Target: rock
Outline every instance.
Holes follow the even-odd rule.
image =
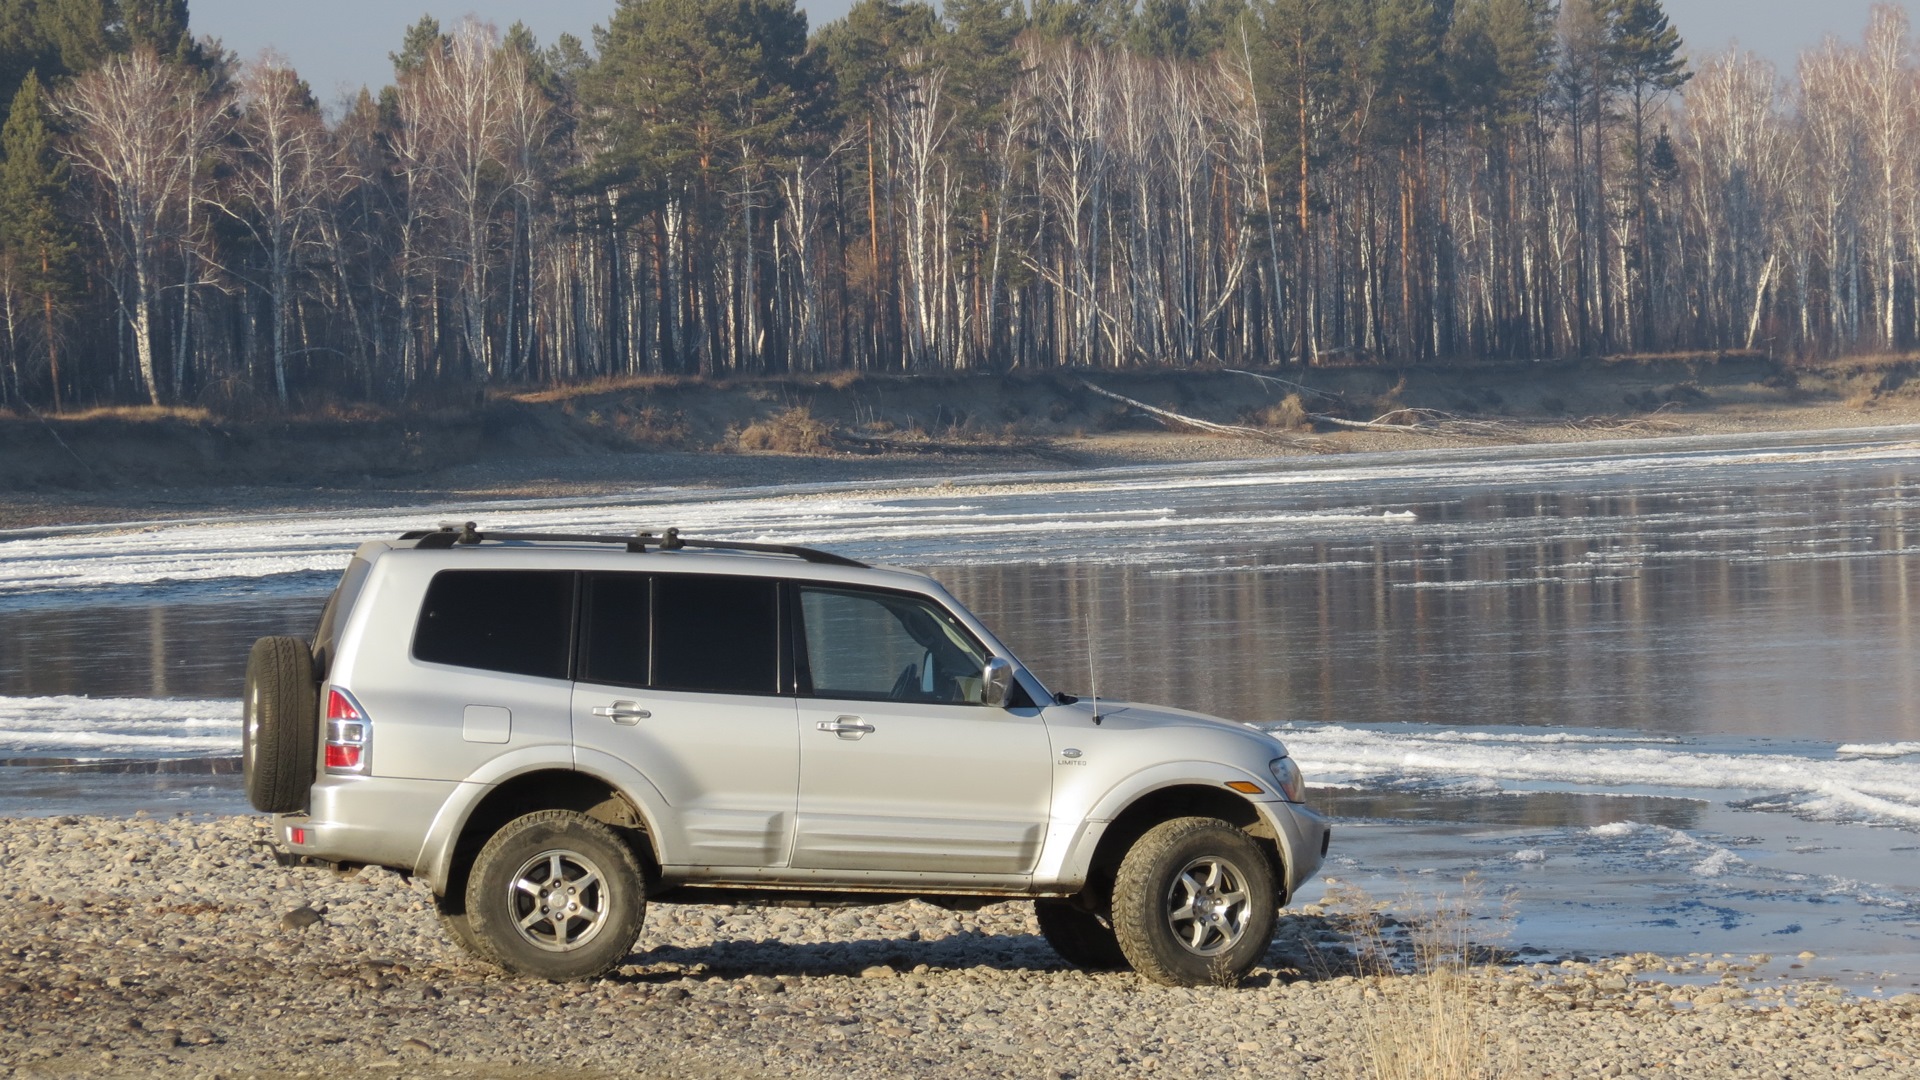
[[[322,915],[310,906],[301,906],[285,913],[280,920],[280,925],[284,928],[292,930],[303,930],[322,921]]]

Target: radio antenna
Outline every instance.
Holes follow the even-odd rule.
[[[1092,708],[1092,720],[1095,725],[1101,724],[1103,718],[1100,712],[1097,688],[1097,661],[1093,635],[1094,624],[1090,612],[1086,618],[1088,656],[1091,688],[1090,697]]]

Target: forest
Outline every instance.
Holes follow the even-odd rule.
[[[860,0],[844,18],[813,29],[791,0],[616,0],[590,41],[421,18],[393,48],[391,84],[324,104],[280,57],[237,57],[191,30],[187,0],[0,0],[0,408],[55,412],[118,403],[299,411],[355,402],[387,405],[642,375],[721,377],[817,372],[939,372],[1588,359],[1629,353],[1752,350],[1791,360],[1920,347],[1920,81],[1905,13],[1881,6],[1857,42],[1827,41],[1786,74],[1752,54],[1691,55],[1658,0],[1142,0]]]

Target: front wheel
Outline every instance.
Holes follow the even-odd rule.
[[[474,863],[466,893],[466,915],[471,932],[487,956],[511,972],[559,981],[589,979],[608,972],[627,956],[643,922],[645,909],[644,876],[634,852],[608,825],[571,811],[549,810],[529,814],[509,822],[485,844]]]
[[[1120,949],[1134,970],[1153,981],[1178,986],[1233,985],[1266,953],[1277,914],[1277,889],[1266,857],[1252,838],[1225,820],[1189,816],[1164,822],[1146,832],[1124,856],[1114,886],[1113,925]]]

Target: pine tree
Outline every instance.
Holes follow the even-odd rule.
[[[189,17],[187,0],[118,0],[119,29],[117,45],[121,49],[151,48],[160,58],[178,63],[198,64],[199,60],[196,48],[188,28]]]
[[[1475,121],[1489,128],[1523,123],[1544,96],[1551,70],[1553,46],[1551,0],[1467,0],[1458,5],[1445,43],[1448,95],[1452,103]]]
[[[0,128],[0,256],[11,260],[25,292],[34,296],[40,310],[43,344],[48,358],[54,411],[62,409],[58,323],[77,288],[76,246],[59,204],[69,181],[67,164],[55,147],[47,102],[36,74],[30,71],[13,99],[4,128]]]
[[[1692,78],[1680,53],[1681,41],[1658,0],[1605,0],[1609,51],[1617,84],[1627,98],[1635,221],[1635,249],[1639,272],[1639,286],[1635,295],[1634,344],[1644,346],[1651,343],[1656,272],[1656,254],[1650,210],[1647,131],[1653,114],[1667,97]]]
[[[853,170],[861,189],[865,213],[868,293],[867,332],[864,344],[868,364],[874,363],[898,337],[896,287],[891,266],[883,259],[895,246],[885,233],[881,209],[882,173],[891,157],[887,152],[891,111],[908,89],[911,77],[925,62],[943,31],[934,8],[917,0],[859,0],[845,16],[818,31],[814,46],[824,53],[845,124],[862,138],[863,152]]]
[[[956,105],[956,123],[963,133],[980,131],[999,120],[1021,70],[1021,61],[1013,42],[1027,25],[1017,5],[1009,0],[947,0],[942,9],[952,31],[940,40],[937,58],[948,70],[947,86]]]
[[[124,51],[124,44],[116,38],[113,0],[40,0],[36,17],[44,45],[57,61],[60,75],[78,74],[96,66],[114,52]],[[50,73],[45,81],[58,83]]]
[[[1293,188],[1289,217],[1294,225],[1293,276],[1288,314],[1293,318],[1292,356],[1306,363],[1316,362],[1320,349],[1318,329],[1320,301],[1314,239],[1316,198],[1315,179],[1332,149],[1329,136],[1338,131],[1338,118],[1350,117],[1354,110],[1342,99],[1351,85],[1347,73],[1353,62],[1349,44],[1358,39],[1351,21],[1356,11],[1342,0],[1266,0],[1259,13],[1262,33],[1251,41],[1262,99],[1271,103],[1266,115],[1274,165]]]
[[[388,54],[397,76],[410,73],[422,66],[431,54],[444,52],[449,46],[450,38],[444,34],[438,21],[430,15],[424,15],[406,30],[400,51]]]
[[[739,256],[756,267],[769,220],[753,214],[752,186],[765,182],[767,170],[800,151],[822,130],[831,89],[818,57],[808,52],[806,18],[791,0],[623,0],[604,30],[597,31],[600,59],[580,87],[602,142],[593,169],[616,182],[653,213],[662,246],[684,245],[681,258],[662,259],[661,276],[670,283],[663,308],[662,354],[708,374],[758,353],[760,334],[729,331],[754,322],[763,301],[755,269],[744,269],[730,282],[723,281],[729,193],[742,215]],[[677,294],[683,267],[693,292]],[[660,213],[678,222],[669,228]]]
[[[1198,54],[1194,51],[1193,10],[1189,0],[1145,0],[1129,27],[1126,38],[1127,47],[1137,53],[1161,58],[1194,59]]]
[[[1132,0],[1032,0],[1029,24],[1033,31],[1048,38],[1068,40],[1086,47],[1113,48],[1127,41],[1131,35],[1134,19]]]

